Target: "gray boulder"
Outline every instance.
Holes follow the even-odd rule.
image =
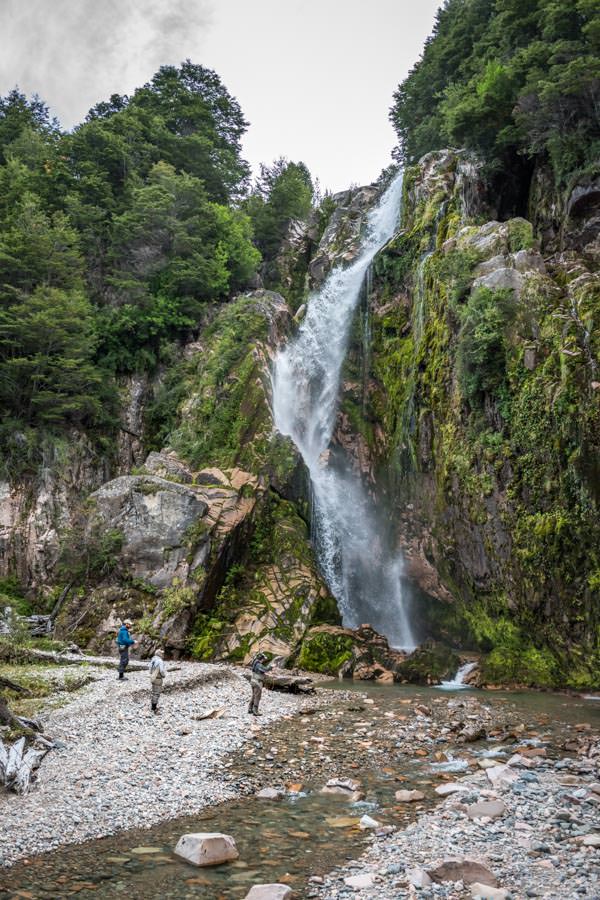
[[[155,476],[123,476],[108,482],[90,496],[95,505],[95,517],[105,528],[121,531],[123,538],[121,556],[123,563],[134,577],[146,580],[160,588],[170,585],[175,577],[186,578],[189,570],[188,551],[185,540],[187,530],[207,513],[208,506],[198,495],[196,489]]]

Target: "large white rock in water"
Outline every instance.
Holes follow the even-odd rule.
[[[274,883],[266,884],[254,885],[243,900],[286,900],[292,896],[292,891],[290,887],[284,884]]]
[[[396,801],[401,802],[414,802],[422,800],[425,798],[425,794],[418,790],[408,790],[404,789],[395,792],[395,797]]]
[[[321,788],[321,793],[330,794],[337,794],[345,797],[352,802],[356,802],[364,799],[365,795],[360,789],[360,782],[353,779],[338,779],[334,778],[329,780],[323,788]]]
[[[205,866],[216,865],[239,858],[239,854],[233,837],[219,833],[192,833],[181,836],[175,848],[175,854],[196,866]]]

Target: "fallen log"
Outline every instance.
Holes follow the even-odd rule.
[[[52,747],[49,742],[43,741],[46,745],[42,750],[32,746],[25,750],[26,742],[25,737],[21,737],[10,747],[5,745],[0,738],[0,784],[9,790],[22,795],[28,793],[35,773],[43,759]]]
[[[298,676],[278,671],[267,672],[263,675],[264,685],[268,689],[292,693],[302,693],[311,694],[315,692],[313,680],[309,677],[305,676]],[[243,671],[243,677],[250,682],[251,675],[251,671]]]
[[[42,736],[43,726],[36,720],[14,714],[9,708],[6,697],[0,694],[0,722],[13,728],[25,729],[28,736],[21,736],[10,747],[0,739],[0,786],[19,794],[26,794],[29,790],[35,773],[46,754],[58,744],[47,738]],[[0,675],[0,689],[7,690],[25,696],[30,696],[31,692],[16,682]],[[42,744],[41,748],[32,745],[26,749],[28,739],[35,744]]]
[[[49,748],[42,750],[29,748],[23,756],[20,765],[12,782],[6,786],[16,793],[22,795],[28,793],[34,773],[39,767],[43,759],[49,751]]]
[[[8,705],[7,699],[0,693],[0,724],[15,727],[21,724],[18,719],[11,711]],[[30,691],[25,688],[21,685],[7,678],[0,676],[0,689],[9,690],[26,696],[30,696]]]

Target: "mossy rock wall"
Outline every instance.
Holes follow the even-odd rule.
[[[385,444],[373,442],[376,477],[394,499],[399,540],[407,555],[407,573],[418,580],[429,566],[440,580],[428,588],[443,601],[453,598],[453,613],[432,610],[429,620],[432,635],[442,629],[459,644],[488,652],[484,673],[487,681],[582,687],[597,686],[600,680],[600,286],[594,255],[572,251],[544,258],[531,224],[527,220],[487,221],[484,208],[469,216],[464,179],[459,178],[460,157],[447,153],[431,156],[406,174],[402,230],[376,258],[370,297],[372,339],[368,377],[375,387],[368,392],[362,433],[379,425]]]

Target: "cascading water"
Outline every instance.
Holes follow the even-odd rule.
[[[358,476],[342,463],[331,459],[328,451],[335,424],[342,366],[346,355],[351,324],[372,259],[393,234],[398,220],[402,186],[402,174],[395,178],[368,217],[359,255],[349,267],[333,269],[320,289],[309,297],[306,315],[296,337],[275,359],[273,374],[273,410],[275,426],[279,432],[292,438],[303,458],[311,477],[313,520],[313,540],[322,571],[342,613],[344,624],[352,628],[367,620],[396,647],[413,648],[415,644],[402,591],[402,560],[390,545],[386,528]]]

